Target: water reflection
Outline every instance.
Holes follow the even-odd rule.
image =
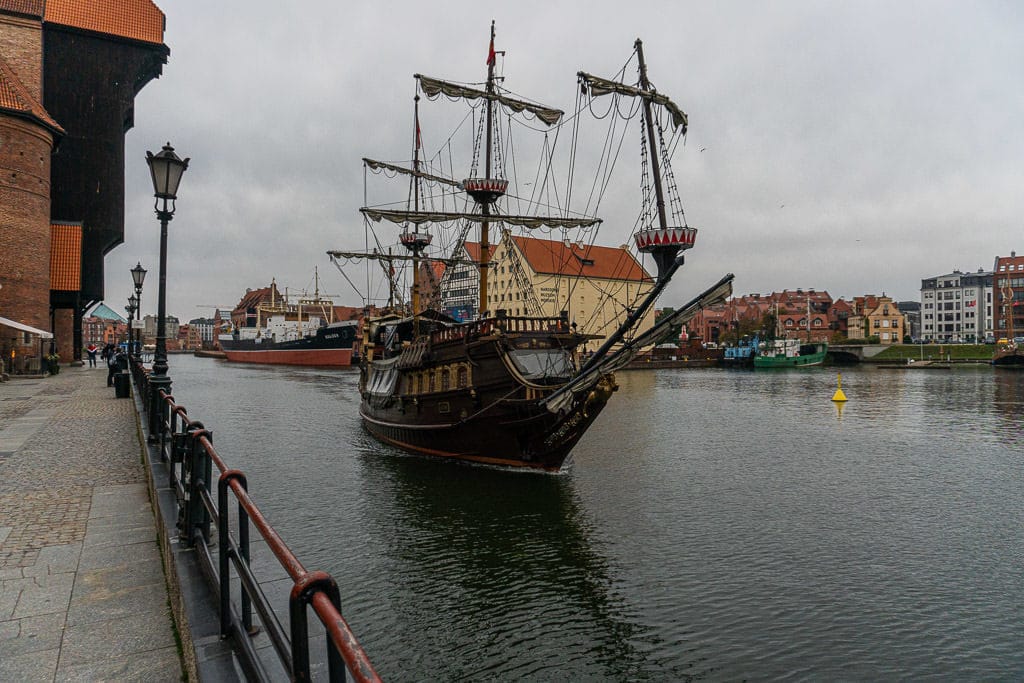
[[[632,644],[643,637],[645,628],[628,619],[621,597],[616,596],[607,561],[590,540],[590,522],[582,513],[570,477],[439,463],[394,451],[363,455],[363,485],[378,492],[382,503],[367,510],[367,523],[381,534],[391,574],[402,581],[387,632],[385,648],[400,660],[387,664],[411,678],[558,678],[564,676],[619,679],[643,667],[643,656]],[[424,632],[433,634],[435,651],[426,657],[430,668],[415,670],[425,653],[403,653],[400,643],[421,640]],[[449,647],[461,651],[456,660],[437,656]]]
[[[1024,371],[1017,370],[993,369],[994,375],[994,405],[1001,419],[998,433],[1005,442],[1007,446],[1018,449],[1024,446]]]
[[[345,614],[385,678],[397,680],[656,680],[774,678],[918,678],[1019,679],[1024,669],[1018,634],[1024,587],[1019,580],[1020,510],[1024,505],[1019,479],[1024,373],[997,373],[986,367],[933,371],[842,370],[848,400],[841,421],[830,398],[836,387],[834,371],[740,372],[697,370],[622,373],[620,392],[578,446],[572,471],[559,476],[462,466],[408,455],[372,440],[359,424],[355,373],[231,365],[174,358],[175,395],[215,432],[217,445],[232,466],[245,469],[259,504],[308,568],[328,570],[339,579]]]

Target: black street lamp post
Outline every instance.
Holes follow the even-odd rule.
[[[171,381],[167,375],[166,316],[167,225],[172,220],[176,205],[176,194],[182,175],[188,166],[189,158],[182,160],[175,153],[168,142],[157,155],[147,151],[147,163],[150,169],[155,199],[154,208],[161,225],[159,276],[156,346],[150,380],[150,441],[156,441],[163,432],[160,392],[170,393]]]
[[[143,284],[147,270],[141,267],[141,263],[138,261],[136,267],[132,268],[131,272],[135,288],[136,304],[136,320],[141,319],[141,295]],[[138,357],[141,353],[141,342],[142,336],[140,331],[136,337],[136,347],[132,351]]]
[[[126,309],[128,312],[128,352],[129,358],[133,355],[134,347],[134,331],[132,326],[132,322],[138,309],[138,299],[134,294],[128,298],[128,305]]]
[[[132,331],[130,322],[134,317],[134,310],[131,304],[130,296],[128,303],[124,309],[127,315],[126,336],[124,340],[126,348],[130,354],[131,344],[131,339]]]

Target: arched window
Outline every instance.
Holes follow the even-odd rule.
[[[440,371],[440,391],[448,391],[450,388],[450,372],[448,368],[445,368]]]
[[[462,389],[466,388],[468,385],[468,370],[466,366],[460,365],[457,370],[457,388]]]
[[[428,373],[429,387],[427,391],[431,393],[435,391],[435,373],[432,371]]]
[[[417,373],[416,382],[416,393],[423,393],[423,373]]]

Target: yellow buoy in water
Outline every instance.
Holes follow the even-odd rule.
[[[838,387],[831,399],[832,402],[840,403],[845,402],[848,400],[842,389],[841,384],[841,374],[837,374]]]

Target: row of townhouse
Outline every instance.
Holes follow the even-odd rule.
[[[868,295],[855,297],[851,300],[832,298],[827,291],[797,289],[776,292],[766,295],[750,294],[733,298],[723,304],[705,309],[688,326],[688,333],[713,343],[736,343],[742,336],[756,334],[825,341],[841,339],[863,339],[875,337],[883,344],[900,343],[908,332],[908,321],[900,305],[888,296]],[[775,329],[764,329],[774,325]]]

